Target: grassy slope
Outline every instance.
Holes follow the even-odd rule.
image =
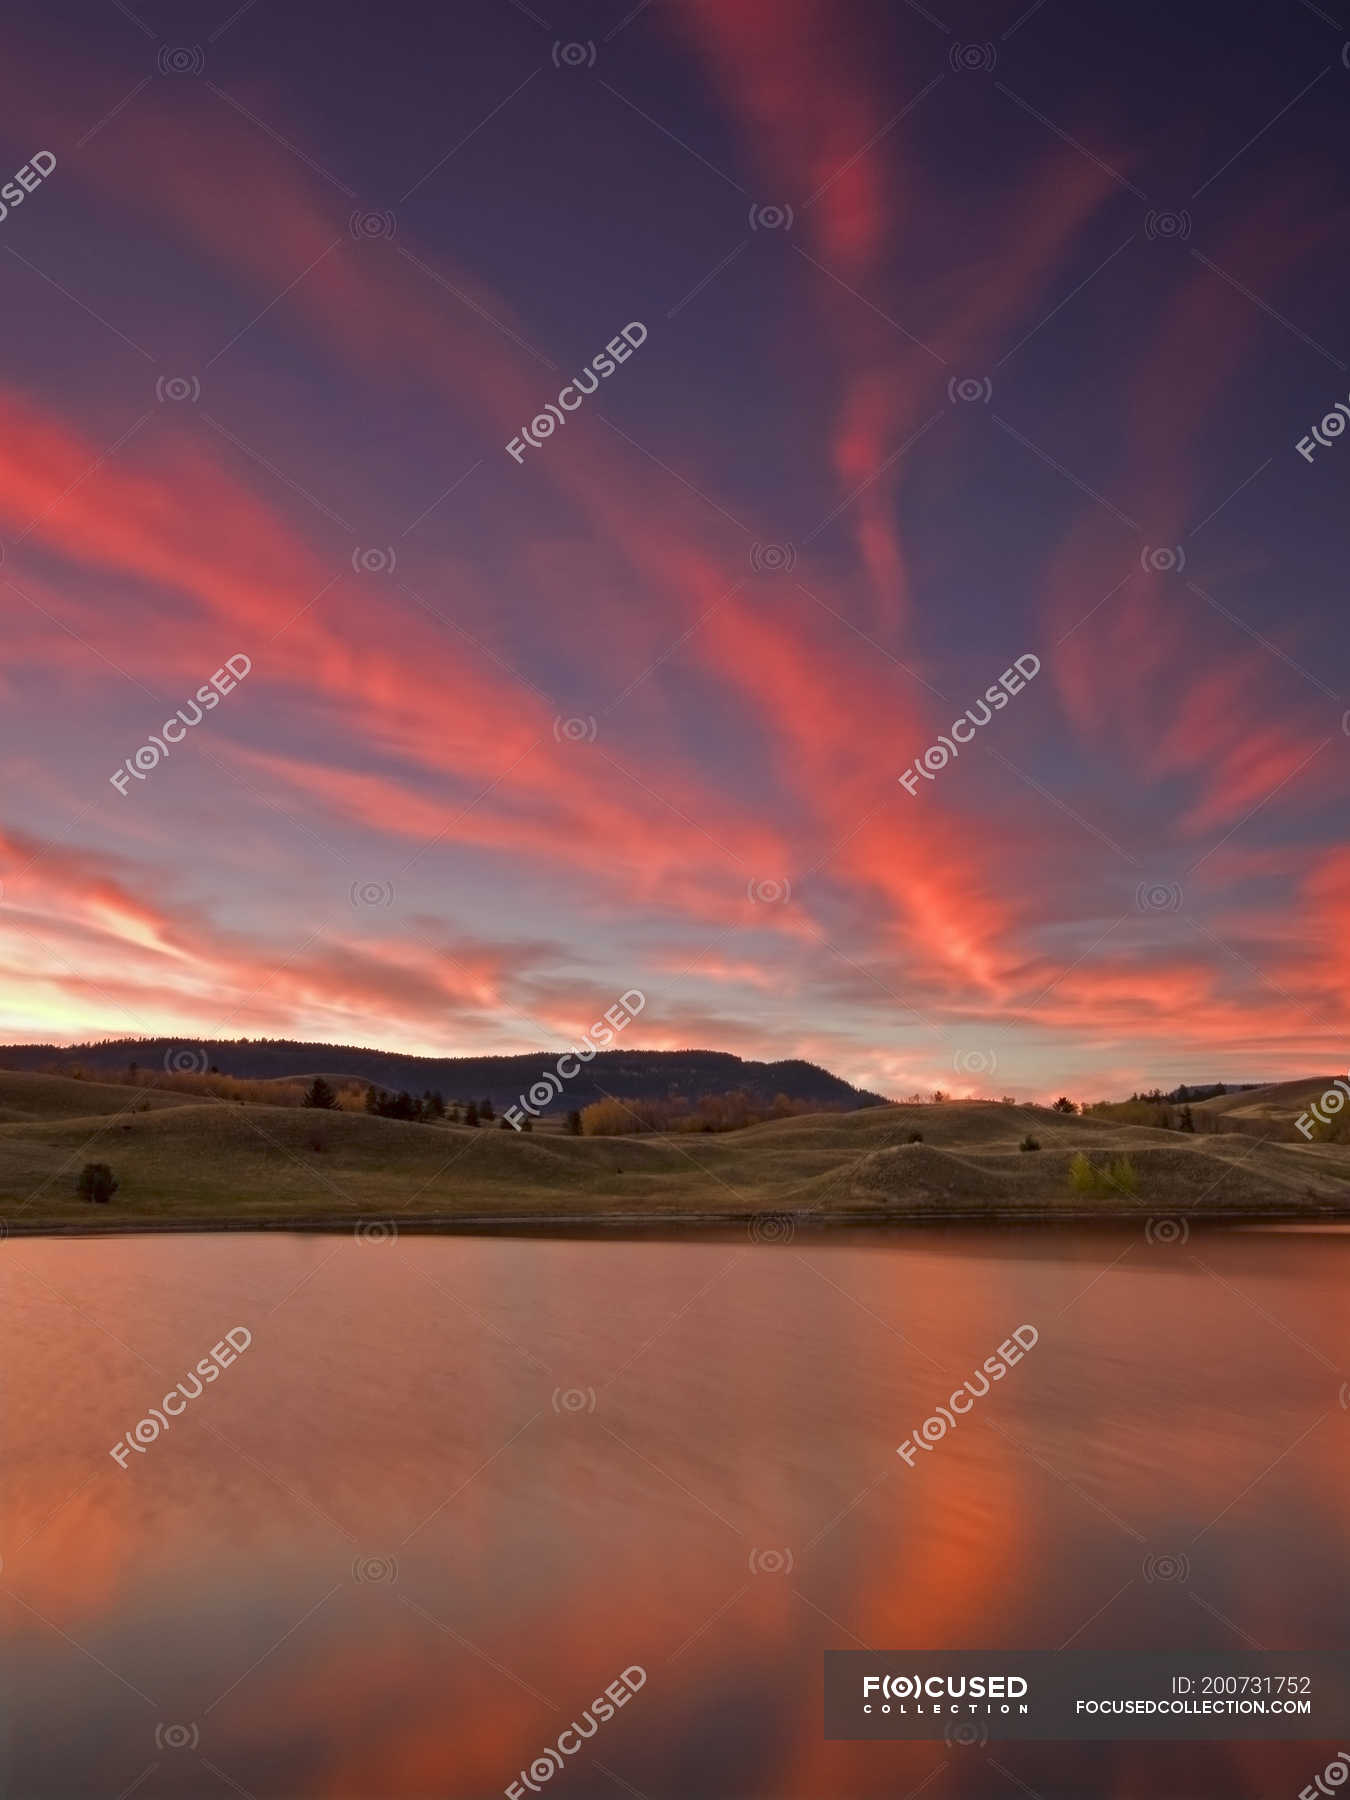
[[[1278,1121],[1292,1124],[1299,1115],[1333,1085],[1334,1077],[1330,1076],[1275,1084],[1245,1092],[1228,1094],[1193,1103],[1193,1110],[1222,1115],[1234,1121]]]
[[[58,1076],[0,1070],[0,1123],[19,1123],[120,1113],[142,1103],[148,1111],[180,1106],[191,1101],[192,1096],[148,1089],[136,1090],[123,1084],[77,1081]]]
[[[17,1227],[167,1222],[539,1215],[727,1213],[802,1209],[867,1218],[913,1213],[1062,1208],[1110,1210],[1070,1190],[1067,1165],[1079,1148],[1099,1160],[1128,1151],[1138,1175],[1137,1197],[1120,1203],[1143,1214],[1239,1208],[1311,1212],[1350,1205],[1350,1152],[1254,1143],[1244,1136],[1190,1136],[989,1103],[889,1107],[772,1122],[735,1133],[599,1139],[412,1124],[367,1116],[266,1106],[192,1102],[113,1086],[0,1073],[0,1116],[30,1115],[0,1126],[0,1219]],[[76,1174],[85,1161],[108,1161],[122,1185],[110,1206],[89,1207],[74,1195]],[[1036,1154],[1019,1154],[1018,1142],[1029,1129],[1044,1147]],[[912,1129],[925,1135],[919,1146],[905,1143]],[[150,1098],[150,1110],[127,1110]]]

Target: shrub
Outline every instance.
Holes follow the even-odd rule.
[[[1075,1192],[1089,1194],[1109,1195],[1122,1193],[1132,1195],[1136,1192],[1137,1182],[1136,1173],[1128,1156],[1122,1156],[1101,1167],[1094,1166],[1083,1153],[1079,1152],[1074,1157],[1069,1168],[1069,1181]]]
[[[87,1163],[82,1168],[78,1179],[77,1188],[81,1198],[87,1202],[107,1203],[120,1186],[107,1163]]]
[[[1041,1147],[1040,1142],[1030,1135],[1027,1135],[1022,1139],[1019,1147],[1021,1151],[1026,1152],[1040,1151]]]
[[[1069,1167],[1069,1181],[1074,1190],[1079,1193],[1088,1193],[1096,1191],[1097,1173],[1093,1166],[1084,1153],[1080,1151],[1073,1158]]]
[[[918,1131],[912,1131],[907,1135],[906,1142],[910,1144],[923,1142],[923,1134]]]
[[[580,1115],[581,1130],[586,1135],[620,1135],[653,1128],[645,1125],[632,1108],[616,1100],[607,1098],[593,1103],[582,1109]]]
[[[1103,1173],[1104,1182],[1111,1188],[1132,1195],[1136,1192],[1137,1177],[1130,1159],[1127,1155],[1114,1160]]]
[[[1072,1100],[1065,1096],[1060,1096],[1053,1104],[1053,1110],[1058,1113],[1073,1114],[1077,1112],[1078,1108]]]

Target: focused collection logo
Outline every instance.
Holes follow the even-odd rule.
[[[932,1674],[925,1676],[916,1673],[884,1676],[867,1675],[862,1678],[863,1710],[866,1715],[875,1711],[939,1715],[1006,1714],[1012,1712],[1011,1701],[1023,1702],[1029,1693],[1029,1681],[1020,1674]],[[1018,1705],[1021,1715],[1029,1711],[1027,1704]]]

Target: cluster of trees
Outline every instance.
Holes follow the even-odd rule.
[[[179,1072],[157,1067],[146,1068],[132,1060],[120,1069],[96,1069],[77,1062],[54,1062],[43,1071],[68,1078],[187,1094],[239,1103],[251,1102],[285,1106],[302,1104],[306,1090],[303,1082],[240,1078],[222,1073],[213,1066],[201,1072],[187,1071]],[[349,1085],[344,1084],[344,1101]]]
[[[436,1123],[446,1121],[476,1126],[494,1121],[495,1113],[490,1098],[464,1103],[456,1101],[448,1103],[439,1091],[427,1089],[419,1096],[408,1092],[379,1088],[372,1085],[364,1089],[364,1110],[377,1116],[415,1122]],[[305,1105],[317,1104],[307,1097]]]
[[[366,1112],[377,1116],[415,1122],[437,1122],[449,1117],[444,1097],[437,1091],[425,1090],[420,1097],[409,1092],[380,1088],[370,1085],[364,1089],[363,1106]],[[314,1100],[307,1098],[306,1105],[317,1104]]]
[[[1222,1116],[1201,1111],[1197,1116],[1189,1104],[1175,1105],[1155,1090],[1147,1094],[1134,1096],[1126,1102],[1098,1102],[1084,1110],[1121,1123],[1193,1133],[1200,1132],[1218,1133],[1225,1129]]]
[[[1136,1174],[1129,1156],[1123,1156],[1101,1165],[1095,1165],[1080,1151],[1074,1157],[1069,1168],[1069,1182],[1075,1192],[1106,1195],[1119,1194],[1134,1195],[1137,1185]]]
[[[569,1116],[569,1130],[573,1117],[579,1119],[579,1130],[586,1135],[622,1135],[661,1132],[713,1132],[733,1130],[771,1120],[846,1108],[823,1106],[819,1101],[795,1100],[781,1093],[768,1103],[756,1100],[742,1088],[727,1093],[707,1095],[692,1101],[681,1096],[673,1099],[602,1099]]]
[[[507,1117],[498,1117],[490,1096],[474,1101],[448,1101],[439,1090],[426,1089],[421,1095],[368,1085],[359,1090],[359,1108],[372,1115],[409,1122],[461,1124],[473,1128],[498,1124],[501,1129],[513,1129]],[[348,1083],[337,1089],[322,1077],[315,1077],[297,1103],[304,1107],[319,1110],[354,1109]],[[574,1111],[568,1114],[567,1129],[572,1135],[581,1135],[581,1113]],[[520,1128],[527,1132],[533,1130],[533,1121],[525,1117]]]

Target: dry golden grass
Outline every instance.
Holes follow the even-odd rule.
[[[727,1133],[574,1138],[564,1134],[407,1123],[351,1113],[195,1099],[106,1085],[0,1072],[0,1213],[9,1229],[355,1221],[365,1219],[435,1220],[740,1217],[777,1211],[839,1222],[951,1216],[1026,1217],[1050,1213],[1321,1216],[1350,1210],[1350,1156],[1331,1147],[1256,1143],[1244,1135],[1191,1136],[1010,1104],[969,1102],[883,1107],[778,1120]],[[1075,1194],[1068,1171],[1079,1153],[1103,1168],[1128,1156],[1137,1191]],[[87,1205],[75,1195],[79,1169],[91,1161],[108,1162],[121,1184],[111,1205]],[[1038,1152],[1018,1151],[1028,1133],[1043,1146]]]

